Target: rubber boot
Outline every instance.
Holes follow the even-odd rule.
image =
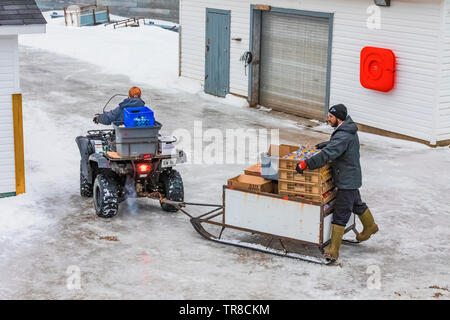
[[[333,260],[337,260],[339,256],[339,251],[343,236],[345,232],[345,226],[335,225],[337,224],[332,224],[332,230],[331,241],[329,245],[325,247],[324,252],[324,256],[326,259]]]
[[[360,242],[365,241],[369,239],[371,235],[375,234],[379,230],[377,224],[375,224],[374,219],[368,207],[361,216],[359,214],[359,218],[363,226],[363,231],[356,236],[356,239]]]

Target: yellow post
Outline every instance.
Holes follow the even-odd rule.
[[[22,103],[22,94],[12,94],[13,114],[14,138],[15,160],[15,166],[16,188],[16,195],[25,193],[25,176],[24,153],[23,124]]]

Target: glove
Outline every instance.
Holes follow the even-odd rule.
[[[99,118],[98,120],[99,115],[95,115],[93,119],[93,122],[96,124],[100,123],[99,122]]]
[[[329,142],[324,142],[317,144],[315,147],[318,149],[322,149],[326,147],[328,143]]]
[[[300,161],[296,166],[296,170],[299,174],[303,174],[303,172],[307,167],[306,161],[302,160],[304,161]]]

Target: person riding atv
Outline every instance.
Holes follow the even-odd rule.
[[[94,118],[93,117],[93,122],[97,124],[110,125],[114,122],[119,121],[124,121],[124,109],[128,108],[143,107],[145,106],[145,102],[141,98],[142,93],[139,87],[132,87],[129,91],[128,98],[121,102],[118,107],[110,111],[105,112],[101,114],[96,114]]]
[[[142,197],[158,199],[163,210],[171,212],[179,210],[166,201],[182,202],[184,198],[184,189],[181,175],[174,168],[177,164],[186,162],[186,156],[184,152],[167,145],[176,141],[176,137],[160,137],[159,132],[162,126],[159,122],[154,121],[154,125],[136,126],[125,126],[124,121],[124,110],[129,115],[134,114],[135,108],[151,110],[144,108],[145,104],[141,98],[141,89],[134,87],[129,90],[129,97],[111,111],[105,111],[106,106],[114,96],[106,104],[102,114],[96,114],[93,120],[96,124],[113,125],[113,129],[99,130],[89,130],[87,135],[77,137],[76,141],[81,155],[80,166],[80,196],[85,197],[93,197],[96,214],[103,218],[112,218],[118,213],[119,204],[127,198]]]

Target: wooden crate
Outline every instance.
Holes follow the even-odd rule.
[[[295,170],[296,168],[297,163],[301,161],[296,160],[280,158],[279,161],[279,169]],[[312,170],[308,170],[306,171],[311,171],[313,172],[318,171],[322,172],[323,171],[329,170],[331,168],[330,164],[328,164],[323,167],[319,169]]]
[[[319,196],[324,194],[335,187],[333,182],[331,179],[322,183],[311,184],[307,184],[299,182],[279,180],[279,192],[283,192],[295,195]]]
[[[328,165],[320,169],[312,170],[305,170],[302,175],[298,173],[294,170],[283,169],[279,169],[278,174],[279,180],[298,182],[320,184],[329,180],[332,178],[332,174],[331,167]]]
[[[300,160],[289,159],[285,159],[284,157],[298,150],[299,150],[300,146],[295,146],[282,144],[280,145],[271,145],[269,149],[268,154],[272,157],[278,158],[278,170],[291,170],[295,171],[296,165]],[[321,172],[326,171],[330,169],[330,165],[328,164],[320,169],[312,170],[305,170],[305,172],[309,172],[313,174],[316,172]]]
[[[322,195],[314,195],[298,194],[294,194],[291,192],[279,191],[279,194],[284,196],[289,200],[300,200],[312,203],[315,203],[326,204],[335,199],[337,193],[337,189],[333,189]]]

